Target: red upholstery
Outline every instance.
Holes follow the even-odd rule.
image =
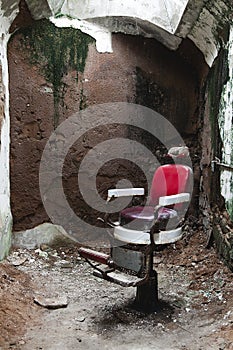
[[[124,209],[120,214],[120,224],[123,225],[127,224],[132,223],[132,228],[137,229],[142,229],[149,226],[153,222],[154,216],[154,208],[158,203],[159,197],[168,195],[172,195],[184,192],[190,192],[191,188],[190,189],[191,170],[188,166],[182,165],[169,164],[158,167],[155,172],[152,183],[150,194],[149,206],[144,207],[138,206],[133,207]],[[175,218],[177,215],[176,211],[170,208],[163,207],[159,209],[158,216],[157,220],[167,220],[171,218]]]
[[[184,192],[190,192],[190,181],[191,170],[188,166],[182,165],[169,164],[161,166],[156,170],[154,175],[150,192],[150,198],[149,205],[154,206],[158,204],[159,197],[168,195],[172,195]]]

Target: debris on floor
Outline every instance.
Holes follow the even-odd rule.
[[[57,309],[65,307],[67,307],[68,303],[68,301],[67,297],[63,296],[51,297],[39,296],[41,295],[34,297],[34,301],[36,304],[49,309]]]
[[[79,257],[76,247],[61,247],[56,249],[45,246],[33,250],[15,249],[8,258],[0,266],[0,349],[32,350],[30,349],[57,350],[96,349],[100,348],[107,349],[140,350],[160,349],[179,350],[233,350],[233,344],[233,274],[219,259],[214,248],[206,249],[206,236],[200,231],[196,231],[175,244],[165,247],[155,254],[154,264],[158,274],[160,310],[150,314],[144,314],[134,309],[133,304],[136,291],[133,287],[125,288],[94,277],[88,264]]]

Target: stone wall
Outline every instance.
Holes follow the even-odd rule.
[[[9,18],[5,17],[0,7],[0,15],[1,19],[0,24],[0,95],[0,260],[8,253],[11,242],[11,237],[12,219],[10,207],[10,188],[9,165],[9,137],[10,139],[9,130],[9,101],[8,78],[7,46],[7,43],[9,36],[8,30],[10,25],[10,16],[14,17],[15,10],[12,5],[12,9],[8,13]]]
[[[8,50],[10,73],[11,149],[11,203],[15,230],[27,229],[48,220],[40,198],[38,179],[40,160],[45,143],[56,125],[81,109],[93,105],[108,102],[129,102],[144,105],[162,114],[175,126],[190,148],[195,171],[195,184],[192,211],[196,212],[199,187],[199,170],[200,152],[198,138],[199,116],[199,94],[208,68],[202,55],[189,40],[185,40],[177,52],[170,51],[154,39],[118,34],[113,35],[113,54],[101,54],[97,52],[94,43],[89,42],[87,56],[83,65],[75,68],[66,56],[68,64],[61,69],[62,62],[57,62],[60,67],[55,67],[61,74],[59,86],[55,95],[54,77],[50,76],[51,68],[47,52],[36,58],[36,40],[40,40],[40,49],[42,48],[41,41],[46,40],[46,34],[59,36],[54,25],[42,22],[46,28],[34,35],[34,43],[29,40],[34,29],[18,31],[9,43]],[[144,143],[156,154],[158,145],[146,135],[138,135],[136,130],[127,130],[114,126],[109,129],[96,129],[88,134],[73,147],[67,158],[64,169],[64,186],[66,195],[72,207],[77,213],[91,222],[95,221],[99,213],[93,211],[86,205],[77,189],[77,169],[83,156],[97,143],[112,137],[130,135]],[[97,181],[99,189],[103,192],[123,177],[129,178],[137,186],[145,185],[145,179],[137,168],[132,169],[130,164],[116,162],[102,168]],[[62,43],[68,41],[69,33],[63,29]],[[80,34],[83,39],[86,34]]]
[[[226,212],[219,212],[217,209],[214,214],[213,229],[213,239],[214,239],[217,250],[218,253],[220,257],[229,268],[233,271],[233,228],[232,223],[229,219],[229,214]]]
[[[9,192],[4,192],[3,187],[0,193],[0,261],[8,251],[10,246],[11,236],[11,216],[9,204]],[[3,160],[3,156],[4,150],[3,152],[5,138],[3,126],[5,121],[5,88],[3,80],[2,67],[0,63],[0,155],[1,153],[0,159],[0,163],[1,171],[4,173],[5,170],[1,160]]]

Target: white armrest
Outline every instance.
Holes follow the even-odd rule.
[[[144,195],[145,191],[144,188],[129,188],[127,189],[112,189],[108,190],[108,199],[112,198],[113,197],[133,196],[135,196]]]
[[[159,205],[162,206],[166,206],[180,203],[187,202],[190,200],[190,194],[188,193],[182,193],[174,195],[160,197],[159,200]]]

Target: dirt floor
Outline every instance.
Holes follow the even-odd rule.
[[[145,349],[164,350],[233,350],[233,274],[219,260],[214,249],[205,249],[206,239],[202,232],[187,235],[179,242],[169,246],[156,254],[154,261],[155,267],[159,274],[160,311],[149,314],[143,314],[133,309],[132,305],[135,295],[135,288],[124,288],[96,278],[92,275],[92,271],[88,264],[78,256],[76,248],[62,247],[54,249],[44,245],[36,250],[14,250],[5,262],[0,265],[0,349],[45,350],[109,349],[134,350]],[[61,308],[53,309],[37,305],[42,297],[52,298],[61,303]]]

